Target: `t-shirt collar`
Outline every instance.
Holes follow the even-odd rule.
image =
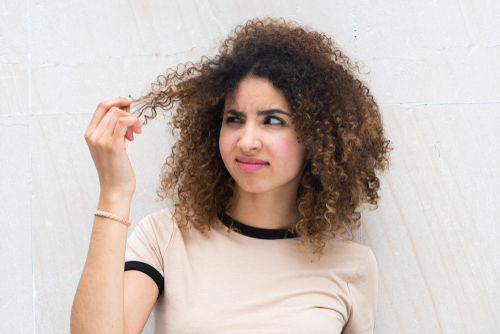
[[[253,227],[242,223],[234,219],[224,212],[217,215],[219,219],[225,226],[230,227],[231,223],[234,229],[237,229],[233,231],[249,237],[260,239],[265,239],[269,240],[276,239],[286,239],[300,237],[296,233],[292,233],[290,230],[280,229],[268,229]]]

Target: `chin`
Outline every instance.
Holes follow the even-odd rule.
[[[262,181],[264,180],[259,180],[256,182],[238,182],[236,179],[235,182],[238,188],[239,188],[243,191],[249,193],[262,193],[267,191],[270,190],[269,184],[264,184],[267,183]]]

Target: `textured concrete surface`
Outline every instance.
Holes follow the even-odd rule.
[[[500,300],[498,290],[500,248],[498,244],[498,206],[500,177],[497,172],[500,165],[500,145],[495,145],[500,118],[497,104],[477,105],[418,106],[405,109],[399,106],[383,108],[389,135],[394,142],[391,171],[382,181],[382,199],[379,209],[371,212],[367,210],[364,215],[363,242],[372,248],[377,257],[380,275],[378,321],[377,333],[498,333],[500,322],[496,310],[500,309]]]
[[[98,102],[120,96],[139,96],[167,68],[208,55],[234,26],[259,15],[279,16],[307,24],[333,37],[349,56],[363,64],[364,78],[380,105],[393,148],[391,171],[382,177],[382,199],[377,211],[363,210],[363,227],[357,237],[374,251],[378,261],[380,285],[376,333],[499,333],[500,285],[499,209],[500,147],[498,143],[500,123],[500,6],[498,0],[398,1],[392,0],[308,1],[258,0],[238,1],[209,0],[163,1],[24,1],[4,0],[0,6],[0,205],[0,333],[69,333],[70,308],[86,257],[99,188],[97,173],[83,136]],[[166,133],[164,117],[158,117],[143,128],[143,133],[126,145],[137,179],[137,189],[132,203],[130,232],[142,217],[163,207],[155,201],[158,174],[174,140]],[[153,333],[154,327],[152,315],[142,333]]]

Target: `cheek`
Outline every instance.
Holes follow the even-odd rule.
[[[277,163],[281,166],[286,166],[290,167],[295,166],[300,169],[302,164],[303,156],[303,149],[301,145],[297,142],[296,138],[290,137],[284,137],[282,138],[278,138],[272,141],[268,145],[269,149],[272,151]]]
[[[219,147],[222,159],[226,162],[230,157],[230,155],[234,149],[236,142],[237,138],[235,133],[231,133],[230,131],[224,131],[224,129],[222,129],[220,133],[219,140]]]

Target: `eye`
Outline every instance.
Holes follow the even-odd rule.
[[[233,123],[235,119],[236,120],[240,120],[239,119],[238,117],[230,116],[231,117],[226,117],[225,120],[226,123]]]
[[[274,116],[269,116],[271,117],[266,118],[266,122],[269,121],[273,120],[275,122],[271,122],[270,125],[275,126],[280,126],[285,124],[283,120],[278,117]]]

